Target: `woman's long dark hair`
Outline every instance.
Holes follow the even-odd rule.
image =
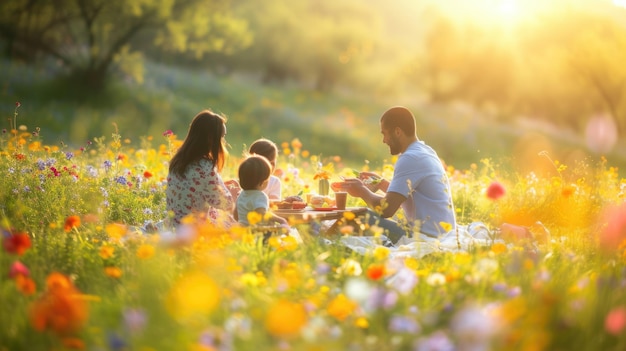
[[[186,137],[181,146],[171,160],[169,167],[169,171],[181,176],[183,176],[189,164],[190,164],[202,158],[207,158],[213,163],[213,167],[221,171],[224,165],[226,152],[224,144],[225,127],[226,119],[222,116],[216,114],[209,110],[203,110],[194,117],[191,123]]]

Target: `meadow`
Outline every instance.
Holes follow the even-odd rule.
[[[0,299],[3,305],[0,320],[0,350],[434,350],[623,350],[626,346],[626,181],[606,159],[566,164],[546,152],[536,155],[554,167],[548,175],[513,170],[488,157],[461,169],[447,163],[459,223],[483,222],[493,230],[504,222],[530,227],[540,221],[551,233],[546,242],[510,241],[458,252],[436,252],[426,256],[392,259],[388,248],[376,247],[365,254],[354,253],[332,238],[333,245],[322,244],[305,226],[297,227],[305,240],[300,244],[288,237],[275,237],[263,246],[257,239],[259,233],[241,228],[227,229],[191,221],[174,233],[168,229],[146,233],[140,229],[166,217],[164,193],[168,161],[183,137],[169,130],[133,139],[117,129],[109,136],[93,138],[78,146],[50,145],[40,140],[40,129],[15,122],[20,108],[16,102],[12,124],[0,137],[0,214],[3,246],[0,252]],[[334,180],[355,170],[374,170],[389,177],[393,169],[393,158],[378,166],[365,162],[359,166],[346,163],[342,156],[321,157],[298,138],[278,141],[282,149],[277,169],[287,195],[317,191],[316,174],[324,168]],[[230,154],[222,177],[231,179],[241,156]],[[342,235],[361,235],[364,228],[342,227]],[[486,191],[495,184],[505,193],[499,198]],[[360,204],[353,197],[347,205]]]

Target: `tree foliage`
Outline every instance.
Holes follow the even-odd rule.
[[[234,17],[228,0],[14,0],[2,2],[0,6],[0,35],[7,43],[7,49],[11,55],[31,59],[50,57],[55,59],[82,83],[86,83],[95,88],[102,86],[112,67],[116,65],[139,77],[141,53],[134,49],[138,46],[154,46],[166,51],[193,54],[197,59],[210,52],[232,53],[249,45],[251,38],[245,21]],[[136,38],[141,38],[143,42],[137,43]]]

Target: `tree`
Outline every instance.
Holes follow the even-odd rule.
[[[71,76],[92,88],[102,88],[112,67],[117,65],[123,69],[133,66],[124,65],[125,60],[141,58],[141,53],[136,51],[132,41],[139,37],[164,51],[192,53],[197,59],[210,52],[222,52],[231,53],[250,45],[251,39],[246,22],[232,16],[229,0],[17,0],[1,2],[0,7],[0,38],[5,40],[10,55],[32,59],[52,57],[68,70]]]

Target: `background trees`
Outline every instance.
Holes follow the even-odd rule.
[[[232,16],[229,1],[217,0],[177,0],[171,1],[145,0],[13,0],[3,2],[0,6],[0,35],[6,42],[6,52],[11,56],[31,59],[50,57],[58,61],[79,84],[87,84],[89,88],[100,89],[114,66],[141,82],[142,68],[140,61],[143,55],[141,49],[154,52],[154,47],[167,52],[190,54],[198,59],[208,52],[234,52],[250,44],[250,35],[245,21]]]

